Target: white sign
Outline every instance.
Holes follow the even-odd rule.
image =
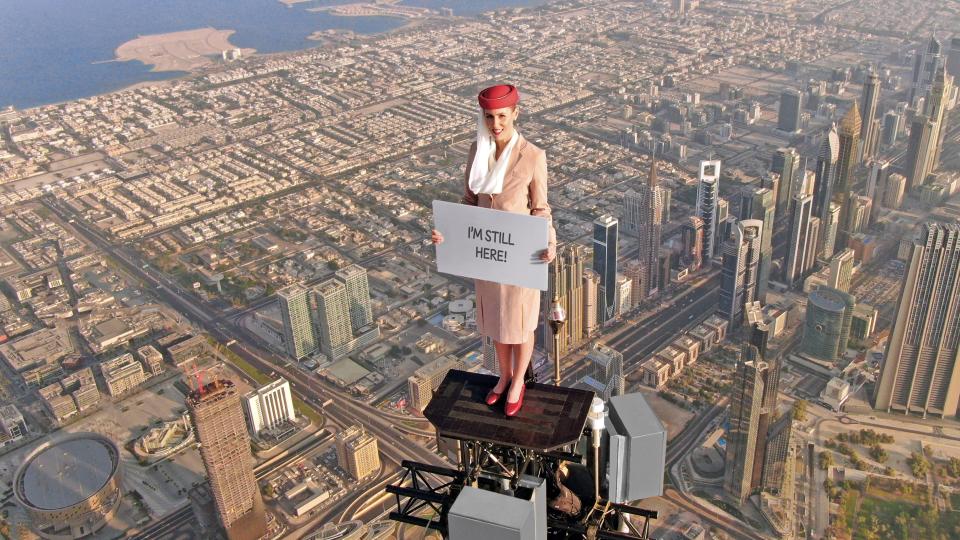
[[[542,290],[547,290],[548,280],[548,264],[540,258],[540,253],[548,247],[549,232],[547,219],[540,217],[435,200],[433,204],[434,226],[444,237],[444,242],[436,246],[438,271],[453,275]]]

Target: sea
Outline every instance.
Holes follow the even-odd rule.
[[[309,12],[307,8],[365,1],[361,0],[313,0],[288,6],[276,0],[0,0],[0,110],[10,105],[20,109],[78,99],[117,90],[137,83],[175,78],[185,74],[177,72],[151,73],[150,67],[138,61],[113,62],[115,48],[138,36],[210,27],[235,30],[229,41],[239,48],[255,48],[259,54],[303,50],[317,45],[306,38],[314,32],[332,29],[349,30],[359,34],[376,34],[392,30],[404,24],[404,19],[389,17],[342,17],[323,12]],[[431,8],[450,8],[457,16],[471,16],[497,9],[541,5],[548,0],[404,0],[403,4]]]

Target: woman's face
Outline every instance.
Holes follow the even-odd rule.
[[[498,143],[508,143],[514,132],[514,123],[518,116],[518,108],[515,106],[497,109],[484,110],[484,118],[485,124],[490,133]]]

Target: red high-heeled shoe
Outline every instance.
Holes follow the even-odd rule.
[[[495,405],[499,400],[504,393],[505,392],[495,392],[492,390],[487,393],[485,400],[485,403],[489,406]]]
[[[522,407],[525,390],[526,386],[525,385],[521,387],[521,391],[517,402],[512,403],[507,400],[505,407],[505,413],[507,417],[511,417],[516,415]]]

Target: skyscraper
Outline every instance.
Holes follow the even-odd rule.
[[[840,205],[840,214],[836,237],[836,243],[841,249],[846,247],[849,234],[849,224],[851,191],[853,187],[854,171],[857,165],[857,156],[859,151],[862,122],[857,102],[854,102],[841,121],[838,131],[839,147],[835,187],[832,194],[832,199]]]
[[[598,322],[601,326],[616,317],[616,289],[618,238],[618,220],[610,215],[603,215],[594,221],[593,250],[593,269],[600,277],[598,296]]]
[[[250,449],[250,442],[238,393],[232,381],[226,380],[215,380],[188,394],[186,404],[191,416],[218,516],[230,540],[257,540],[267,533],[267,529],[263,503],[253,470],[254,465]]]
[[[694,216],[690,216],[687,222],[682,225],[682,238],[683,252],[681,256],[681,263],[692,271],[699,270],[702,265],[704,234],[704,223],[701,218]]]
[[[890,110],[884,115],[882,133],[882,144],[887,147],[895,145],[901,130],[901,116],[895,110]]]
[[[652,157],[651,164],[646,182],[625,201],[626,209],[626,214],[635,218],[636,222],[638,241],[638,258],[642,271],[639,295],[644,300],[657,292],[657,284],[659,280],[657,260],[658,253],[660,248],[664,206],[664,191],[658,184],[656,157]]]
[[[599,327],[599,310],[600,294],[599,290],[600,278],[599,274],[590,268],[583,271],[583,309],[584,329],[587,338],[592,337]]]
[[[933,156],[932,149],[936,125],[926,115],[918,115],[912,121],[906,157],[907,161],[906,171],[907,183],[906,190],[910,191],[924,184],[928,173],[932,170],[931,160]]]
[[[872,212],[873,202],[869,197],[859,195],[852,198],[850,202],[850,212],[849,225],[848,229],[850,234],[854,234],[866,232],[870,223],[870,216]]]
[[[585,337],[584,312],[583,272],[586,255],[584,246],[569,243],[560,248],[554,261],[550,264],[548,282],[547,301],[543,302],[544,320],[547,320],[553,299],[557,299],[567,315],[567,320],[555,339],[549,325],[543,324],[544,343],[548,344],[547,349],[552,351],[554,342],[558,347],[557,353],[561,359],[571,350],[579,346]]]
[[[281,312],[285,342],[288,354],[293,358],[299,360],[316,351],[317,345],[310,313],[310,305],[307,290],[298,285],[292,285],[281,289],[277,293]]]
[[[772,191],[766,188],[744,190],[741,195],[740,212],[740,220],[759,220],[763,223],[760,247],[760,257],[757,280],[757,290],[755,299],[765,303],[772,264],[772,247],[773,228],[775,217],[775,203]]]
[[[792,414],[787,413],[782,415],[767,431],[766,438],[762,483],[762,490],[776,494],[782,494],[783,487],[794,484],[795,480],[791,478],[784,478],[785,471],[792,442],[793,422]]]
[[[811,229],[812,218],[811,214],[813,201],[813,196],[804,196],[802,192],[794,196],[791,212],[791,224],[787,250],[786,264],[784,270],[784,282],[791,286],[802,280],[806,273],[807,250]]]
[[[729,321],[730,328],[738,327],[743,321],[745,304],[756,300],[757,284],[761,251],[761,241],[763,226],[763,221],[750,219],[739,222],[732,232],[731,236],[723,245],[720,298],[718,305],[718,312]]]
[[[829,278],[828,283],[829,287],[845,292],[849,292],[852,279],[854,260],[854,250],[847,248],[837,254],[831,259],[829,269]]]
[[[315,322],[321,351],[332,359],[338,359],[347,353],[347,348],[352,338],[351,320],[346,286],[340,281],[333,279],[329,279],[314,287],[312,293]]]
[[[873,157],[876,149],[878,135],[874,121],[876,115],[880,92],[880,83],[879,76],[871,69],[864,83],[860,106],[863,113],[863,120],[860,133],[861,147],[861,152],[857,163],[861,163]]]
[[[591,377],[602,385],[604,389],[602,397],[607,402],[611,397],[623,395],[625,391],[625,385],[623,361],[623,354],[605,345],[598,343],[591,347],[587,357],[591,364]]]
[[[926,95],[930,90],[937,70],[945,66],[945,61],[942,54],[942,43],[933,36],[930,41],[925,48],[918,51],[915,60],[909,97],[910,104],[916,107],[920,99]]]
[[[847,349],[852,318],[856,301],[854,297],[848,293],[828,287],[820,287],[809,294],[808,299],[803,337],[801,343],[801,351],[813,357],[826,362],[837,362]]]
[[[361,480],[377,472],[380,468],[380,460],[377,439],[365,431],[363,425],[353,425],[338,433],[336,437],[336,451],[340,467],[348,472],[355,480]]]
[[[947,73],[956,78],[960,77],[960,36],[954,36],[951,40],[947,63]]]
[[[890,162],[886,160],[876,159],[868,162],[870,171],[867,183],[866,196],[870,198],[873,203],[872,208],[872,212],[870,218],[871,223],[880,205],[881,193],[882,189],[886,186],[888,176],[890,172]]]
[[[719,195],[719,183],[721,163],[719,160],[701,161],[696,206],[697,215],[704,223],[703,236],[703,263],[707,265],[716,253],[717,217],[717,211]]]
[[[836,174],[836,168],[839,156],[839,138],[836,127],[832,125],[822,138],[818,153],[813,191],[813,197],[811,214],[822,219],[827,211],[832,195]]]
[[[906,178],[902,175],[894,173],[888,176],[883,192],[883,206],[890,209],[899,209],[902,204],[907,183]]]
[[[934,124],[934,130],[931,136],[932,145],[928,150],[931,155],[928,159],[930,172],[938,170],[944,135],[946,131],[947,110],[953,93],[953,86],[954,78],[946,72],[944,68],[939,68],[936,72],[932,86],[925,102],[924,113]]]
[[[921,226],[913,239],[896,316],[886,351],[886,356],[874,394],[874,405],[877,409],[934,416],[942,418],[957,416],[960,397],[960,327],[956,323],[960,315],[960,224],[929,223]]]
[[[725,459],[724,490],[742,504],[749,498],[753,484],[754,463],[758,438],[758,424],[764,393],[762,374],[767,368],[756,347],[750,344],[745,344],[734,376],[731,400]]]
[[[778,130],[789,133],[797,132],[800,127],[800,123],[802,96],[800,92],[794,89],[786,89],[781,93],[778,120]]]
[[[335,279],[344,284],[351,327],[353,333],[357,333],[363,328],[373,323],[373,319],[367,273],[366,269],[355,264],[339,270],[335,274]]]
[[[800,179],[799,177],[802,173],[800,166],[800,156],[794,148],[790,147],[786,148],[779,148],[773,155],[771,166],[771,171],[780,175],[780,180],[779,188],[776,199],[776,215],[780,216],[788,210],[791,201],[794,194],[795,187]]]
[[[841,205],[835,202],[830,202],[820,228],[821,240],[819,244],[819,256],[825,260],[829,260],[833,255],[837,246],[837,240],[839,227],[841,219]]]

